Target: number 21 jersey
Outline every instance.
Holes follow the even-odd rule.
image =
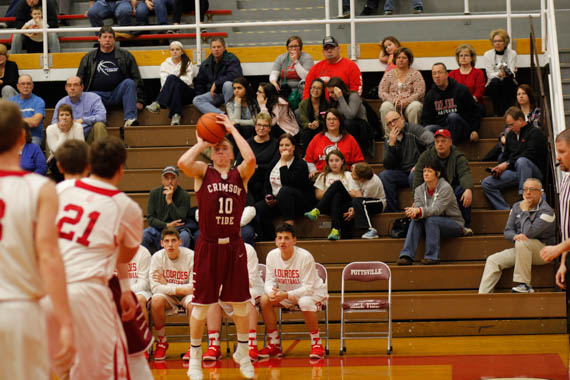
[[[56,185],[59,198],[59,209],[57,217],[57,224],[59,232],[59,244],[66,270],[67,283],[87,280],[93,278],[108,280],[112,275],[116,266],[119,244],[122,240],[127,247],[137,247],[141,243],[143,222],[142,212],[139,206],[126,195],[113,186],[104,182],[89,178],[77,180],[69,180]]]

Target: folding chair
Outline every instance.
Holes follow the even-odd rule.
[[[230,347],[230,343],[231,337],[236,337],[236,334],[231,334],[229,329],[232,322],[224,313],[222,319],[222,328],[225,332],[224,334],[220,333],[220,341],[226,341],[226,351],[228,354],[231,352]],[[266,265],[259,263],[258,266],[258,270],[261,278],[263,282],[265,282],[266,272]],[[260,307],[259,305],[260,301],[260,297],[255,300],[256,304],[256,308],[258,309],[258,314],[260,314]],[[264,338],[264,343],[265,345],[266,334],[263,334]]]
[[[326,354],[329,355],[329,324],[328,303],[328,299],[316,305],[317,307],[317,313],[324,312],[325,320],[325,331],[323,336],[326,340],[325,349]],[[300,313],[301,311],[297,304],[293,307],[288,309],[279,307],[278,321],[279,327],[279,335],[281,338],[285,335],[299,335],[299,332],[282,332],[282,322],[283,314],[296,313]],[[317,274],[322,280],[328,289],[328,274],[326,269],[323,265],[319,263],[315,263],[315,267]],[[319,334],[322,334],[321,330],[319,328]],[[297,319],[292,321],[298,321]]]
[[[392,336],[391,325],[391,272],[388,265],[379,261],[373,261],[369,262],[353,262],[346,265],[343,270],[341,284],[341,318],[340,341],[340,355],[346,352],[345,339],[371,339],[384,336],[387,336],[387,355],[391,354],[392,350],[391,340]],[[353,332],[345,332],[345,314],[358,313],[372,313],[370,312],[385,313],[387,325],[387,331]],[[349,283],[354,281],[362,282],[383,281],[387,281],[388,285],[388,293],[387,298],[375,299],[355,299],[345,300],[345,282]],[[367,320],[354,318],[351,322],[362,322]]]

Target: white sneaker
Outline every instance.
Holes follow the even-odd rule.
[[[173,126],[176,125],[180,125],[181,121],[181,115],[179,114],[174,114],[172,117],[171,121],[171,125]]]
[[[146,110],[153,113],[159,113],[160,111],[160,107],[159,103],[155,101],[156,102],[151,103],[150,105],[146,106]]]
[[[250,358],[247,350],[243,355],[239,350],[235,350],[237,351],[233,355],[233,359],[236,363],[240,365],[240,371],[243,377],[250,379],[254,378],[255,374],[255,371]]]
[[[202,363],[201,357],[201,353],[195,358],[196,357],[191,357],[189,361],[189,365],[188,369],[187,374],[191,380],[202,380],[203,378]]]
[[[248,206],[244,208],[241,219],[240,226],[242,227],[250,223],[256,215],[256,211],[255,207],[251,206]]]
[[[379,238],[379,236],[376,229],[372,228],[370,228],[367,232],[362,235],[361,238],[366,239],[374,239]]]
[[[467,227],[464,227],[463,230],[463,234],[461,235],[466,236],[473,236],[474,233],[472,229]]]
[[[515,287],[512,288],[512,292],[515,293],[534,293],[534,289],[531,286],[524,283],[521,283]]]
[[[129,119],[124,121],[124,127],[129,127],[139,125],[137,119]]]

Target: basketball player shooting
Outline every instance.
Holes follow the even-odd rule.
[[[202,362],[201,339],[209,305],[222,301],[233,306],[238,344],[233,360],[240,365],[241,374],[247,378],[253,378],[255,373],[248,354],[248,325],[247,302],[250,297],[246,250],[240,235],[240,222],[246,199],[247,184],[255,170],[256,162],[254,154],[249,145],[226,115],[217,115],[218,124],[224,126],[227,133],[232,135],[244,161],[237,167],[230,166],[234,159],[233,148],[229,140],[224,139],[215,144],[206,142],[197,134],[197,143],[179,159],[178,166],[186,175],[193,177],[200,214],[199,224],[200,234],[195,247],[194,266],[194,277],[195,287],[190,327],[191,337],[191,349],[188,373],[191,380],[199,380],[203,378],[201,363]],[[212,166],[197,160],[200,153],[208,147],[212,148]]]

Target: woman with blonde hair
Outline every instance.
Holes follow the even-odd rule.
[[[8,50],[6,46],[0,43],[0,88],[2,99],[7,99],[18,94],[16,89],[19,75],[17,63],[8,60]]]
[[[472,45],[468,44],[463,44],[458,46],[455,52],[456,60],[460,68],[450,71],[449,77],[466,86],[481,110],[481,114],[485,116],[485,108],[483,100],[483,96],[485,91],[485,75],[482,70],[475,68],[476,60],[476,53]]]
[[[497,29],[490,32],[490,38],[493,48],[484,53],[485,65],[487,80],[485,95],[490,96],[492,100],[495,114],[502,117],[507,109],[513,104],[515,96],[515,91],[517,83],[515,77],[517,69],[516,64],[517,56],[516,52],[509,47],[510,37],[504,29]]]

